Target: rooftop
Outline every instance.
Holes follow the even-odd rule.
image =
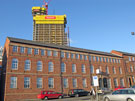
[[[81,52],[92,54],[105,55],[106,56],[119,57],[119,58],[121,57],[107,52],[98,51],[86,49],[73,47],[67,46],[57,45],[55,44],[43,43],[30,40],[20,39],[19,38],[7,37],[10,41],[11,42],[25,44],[33,45],[38,46],[44,47],[53,48],[64,50],[68,50],[72,51]]]

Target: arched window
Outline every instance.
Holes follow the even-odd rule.
[[[82,64],[82,73],[86,73],[86,69],[84,64]]]
[[[25,70],[30,70],[31,63],[30,60],[26,60],[25,63]]]
[[[61,72],[66,72],[66,64],[65,63],[61,63]]]
[[[42,63],[43,62],[39,61],[37,63],[37,71],[42,71]]]
[[[48,68],[49,72],[53,72],[53,66],[54,68],[53,62],[49,62],[48,64]]]
[[[72,73],[75,73],[76,71],[76,64],[72,64]]]
[[[13,60],[12,58],[12,70],[17,70],[18,68],[18,61],[15,57]]]

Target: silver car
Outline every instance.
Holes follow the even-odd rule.
[[[124,88],[126,89],[121,89],[117,90],[112,93],[105,95],[104,94],[103,100],[106,101],[135,101],[135,89],[133,88]]]

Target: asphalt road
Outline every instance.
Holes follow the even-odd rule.
[[[94,99],[96,100],[92,99],[92,96],[85,96],[81,97],[66,97],[62,99],[51,99],[47,100],[48,101],[96,101],[98,100]],[[40,100],[36,99],[32,99],[30,100],[22,100],[25,101],[46,101],[46,100]],[[100,96],[98,101],[104,101],[102,99],[102,96]]]

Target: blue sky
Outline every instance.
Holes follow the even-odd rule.
[[[135,36],[131,36],[131,32],[135,31],[135,0],[52,0],[49,5],[49,15],[54,15],[52,14],[61,15],[66,14],[67,16],[67,24],[70,28],[70,32],[71,46],[76,47],[94,50],[109,52],[112,50],[116,50],[128,52],[135,53],[135,46],[134,48],[135,40]],[[32,6],[42,6],[43,4],[43,0],[0,0],[0,46],[4,46],[5,40],[7,36],[25,39],[32,40],[33,28],[33,21],[31,11]]]

